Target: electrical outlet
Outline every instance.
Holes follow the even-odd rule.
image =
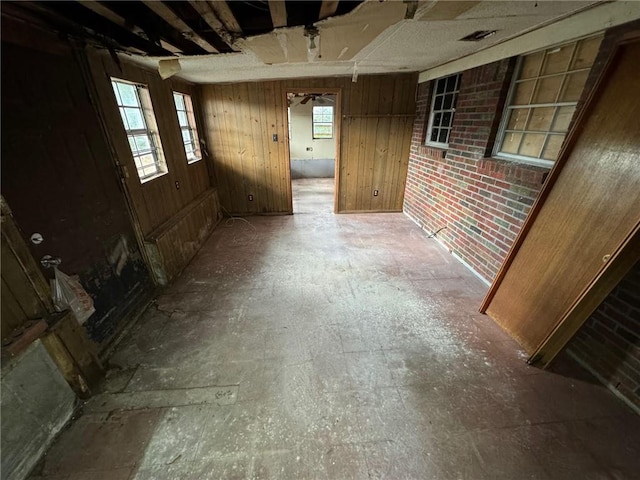
[[[373,196],[378,196],[379,192],[378,190],[373,190]]]
[[[313,151],[313,147],[306,147],[306,151]]]
[[[272,140],[273,142],[277,142],[278,140],[278,136],[275,132],[272,136]]]
[[[175,181],[175,187],[177,191],[178,189],[179,191],[180,187],[179,181]]]
[[[252,194],[249,194],[248,196],[248,200],[251,201],[253,201],[254,198]]]

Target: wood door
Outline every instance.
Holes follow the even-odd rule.
[[[568,144],[542,193],[519,238],[483,304],[483,309],[518,340],[530,354],[548,338],[578,299],[609,266],[608,261],[635,229],[640,221],[640,99],[638,92],[640,41],[622,47],[613,61],[569,139]]]

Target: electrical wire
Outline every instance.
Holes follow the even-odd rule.
[[[428,235],[427,236],[426,238],[435,238],[438,233],[443,230],[447,228],[448,227],[444,226],[439,229]]]

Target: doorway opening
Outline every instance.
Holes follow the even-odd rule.
[[[292,199],[292,210],[294,214],[307,213],[330,213],[335,211],[337,204],[340,118],[339,89],[326,89],[321,91],[307,90],[287,91],[287,111],[289,156]]]

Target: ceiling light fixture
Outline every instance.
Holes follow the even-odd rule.
[[[317,48],[316,42],[315,41],[316,37],[319,37],[319,31],[316,27],[312,26],[306,26],[304,30],[304,36],[309,37],[308,48],[309,53],[310,53]]]

